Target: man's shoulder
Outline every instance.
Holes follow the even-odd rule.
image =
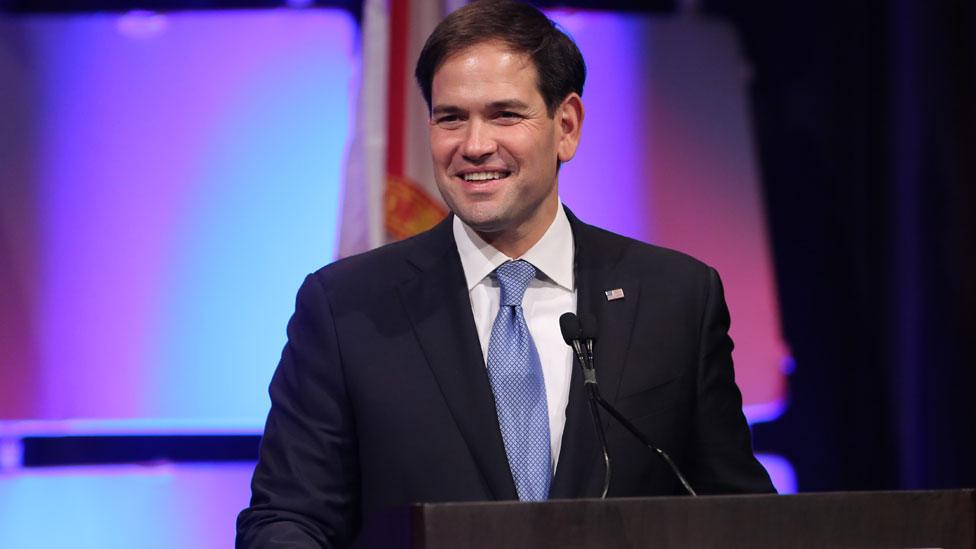
[[[580,234],[578,240],[582,249],[581,253],[596,255],[604,261],[629,271],[637,276],[664,275],[681,278],[705,276],[712,268],[704,262],[684,252],[663,246],[645,242],[592,225],[586,224],[576,220],[574,228],[578,227]]]
[[[309,276],[323,286],[329,294],[348,295],[362,295],[366,293],[374,293],[400,284],[417,273],[417,264],[450,251],[450,234],[445,234],[443,223],[427,231],[406,239],[384,245],[374,249],[340,259],[320,268]]]

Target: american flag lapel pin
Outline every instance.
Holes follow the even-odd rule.
[[[623,289],[619,288],[614,289],[605,291],[605,295],[608,301],[611,301],[624,298],[624,294]]]

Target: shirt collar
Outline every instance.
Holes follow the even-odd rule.
[[[469,291],[495,270],[501,264],[512,259],[524,259],[559,286],[571,291],[575,290],[573,274],[574,246],[571,226],[560,201],[554,220],[542,237],[521,258],[510,258],[485,241],[472,229],[455,216],[453,220],[453,231]]]

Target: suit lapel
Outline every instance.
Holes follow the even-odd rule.
[[[598,230],[582,223],[567,209],[574,235],[576,264],[577,314],[585,323],[588,318],[594,319],[598,329],[594,344],[594,361],[601,394],[611,404],[615,403],[631,337],[640,291],[639,281],[617,267],[622,251],[599,238]],[[586,400],[579,363],[574,359],[569,400],[560,456],[550,498],[598,497],[603,477],[603,467],[598,442]],[[623,297],[611,300],[606,297],[606,290],[623,290]],[[601,414],[605,428],[609,423],[609,417],[605,412]]]
[[[494,406],[494,402],[473,317],[466,283],[454,240],[450,216],[421,240],[409,260],[419,271],[418,275],[399,287],[399,294],[432,371],[455,421],[464,438],[492,496],[496,499],[518,499],[508,464]]]

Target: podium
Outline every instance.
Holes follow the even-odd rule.
[[[849,547],[976,548],[976,489],[942,491],[817,493],[796,495],[765,495],[676,497],[594,500],[561,500],[538,503],[502,502],[423,504],[386,511],[367,518],[356,547],[364,549],[557,548],[578,549],[603,548],[838,548]]]

